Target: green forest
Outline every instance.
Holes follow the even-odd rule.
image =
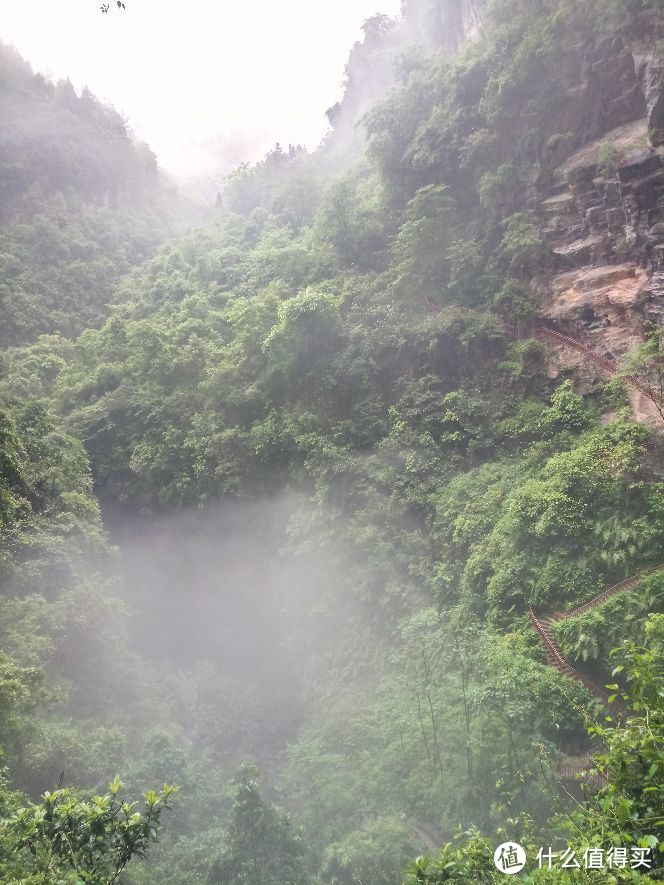
[[[460,885],[506,881],[493,850],[518,841],[529,860],[517,879],[529,883],[664,881],[664,342],[664,3],[656,0],[404,0],[401,19],[375,15],[349,57],[343,100],[328,111],[330,131],[317,150],[277,145],[260,162],[238,166],[206,201],[177,186],[116,110],[85,90],[39,75],[12,47],[0,43],[0,882],[166,885]],[[482,10],[478,35],[463,34],[466,7]],[[370,71],[390,71],[387,87],[372,85]]]

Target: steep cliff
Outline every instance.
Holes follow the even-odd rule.
[[[664,317],[664,158],[662,119],[664,103],[664,64],[656,49],[663,23],[651,17],[649,39],[620,33],[582,47],[575,79],[549,125],[558,132],[549,136],[548,153],[543,156],[534,209],[551,260],[550,273],[535,282],[539,312],[548,324],[587,343],[594,350],[618,361],[643,340],[646,323],[661,324]],[[549,365],[552,375],[573,368],[585,384],[594,380],[594,371],[576,354],[552,350]],[[633,406],[638,416],[655,420],[660,417],[640,394],[633,394]]]
[[[487,0],[444,0],[438,3],[433,3],[428,0],[408,0],[404,5],[404,26],[412,41],[426,47],[431,51],[444,50],[450,52],[458,51],[466,42],[474,40],[479,36],[486,14]]]
[[[489,0],[404,0],[401,19],[395,20],[383,15],[375,15],[364,23],[364,39],[351,49],[345,71],[345,88],[342,100],[326,112],[332,128],[327,140],[329,149],[338,147],[347,152],[350,142],[357,141],[358,146],[364,143],[364,132],[358,124],[363,114],[399,82],[399,68],[402,60],[412,51],[418,55],[444,53],[450,55],[460,50],[465,43],[479,38]]]

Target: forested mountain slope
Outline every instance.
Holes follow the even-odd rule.
[[[7,639],[8,728],[1,736],[15,785],[34,794],[65,779],[92,788],[119,770],[133,789],[171,781],[181,787],[165,838],[149,859],[125,874],[130,882],[331,883],[398,885],[408,860],[472,827],[534,844],[583,837],[606,849],[614,841],[656,849],[661,818],[663,573],[551,628],[563,653],[589,681],[634,689],[616,737],[602,704],[583,683],[550,666],[529,614],[572,611],[618,581],[651,568],[664,558],[661,323],[664,226],[662,6],[645,0],[511,0],[455,5],[407,3],[400,24],[374,20],[348,68],[349,92],[331,121],[340,127],[317,154],[281,149],[230,177],[216,220],[160,249],[113,288],[113,314],[97,327],[26,341],[41,329],[12,333],[4,380],[2,630]],[[343,173],[332,174],[362,99],[352,75],[363,56],[399,59],[392,90],[363,117],[368,147]],[[412,882],[495,881],[489,842],[472,830],[465,846],[411,872]],[[604,739],[610,786],[579,808],[580,787],[555,783],[558,762],[599,752]],[[263,767],[266,795],[287,807],[295,823],[259,795],[254,770],[242,767],[228,795],[223,788],[243,761]],[[120,553],[116,565],[102,530],[97,500]],[[629,868],[597,882],[645,880]],[[583,725],[586,714],[602,723],[592,744]],[[573,881],[542,870],[528,881]],[[610,652],[623,643],[624,678]]]
[[[4,347],[33,339],[37,334],[57,332],[70,336],[99,323],[108,313],[107,305],[121,276],[152,255],[158,245],[196,215],[158,169],[156,157],[146,144],[134,142],[120,113],[98,101],[86,87],[79,96],[69,81],[54,83],[35,73],[13,48],[0,44],[0,303],[4,312],[0,340]]]

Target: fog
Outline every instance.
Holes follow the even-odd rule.
[[[223,727],[218,752],[251,754],[266,766],[296,734],[301,718],[301,655],[293,646],[283,598],[285,567],[280,551],[291,503],[283,498],[253,503],[230,502],[158,516],[141,516],[111,509],[104,514],[111,538],[119,547],[120,593],[128,607],[132,645],[143,657],[182,680],[181,696],[188,711],[183,722],[193,740],[213,711],[224,710],[229,719]],[[219,726],[207,724],[204,730],[216,732]]]
[[[60,0],[0,0],[0,38],[15,45],[36,69],[57,79],[69,77],[78,90],[84,85],[126,114],[137,135],[151,144],[164,168],[184,175],[206,170],[211,145],[229,166],[261,157],[276,142],[301,143],[314,148],[328,128],[324,110],[341,98],[344,67],[351,45],[362,36],[361,24],[376,12],[397,16],[400,0],[341,0],[333,6],[297,0],[275,4],[262,0],[248,4],[213,3],[208,0],[128,0],[125,12],[115,9],[103,16],[96,0]]]
[[[203,657],[253,671],[261,658],[283,653],[284,632],[277,597],[281,579],[281,564],[275,523],[284,517],[286,505],[264,502],[256,505],[222,504],[202,510],[193,509],[162,516],[134,516],[127,518],[111,511],[106,513],[105,522],[113,540],[121,550],[120,567],[124,581],[124,596],[134,612],[133,630],[135,641],[143,653],[155,658],[164,658],[186,667]]]

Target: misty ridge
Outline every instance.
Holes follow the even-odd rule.
[[[403,0],[400,15],[371,14],[348,55],[341,98],[326,110],[327,129],[317,147],[283,140],[264,152],[272,117],[209,135],[172,136],[183,168],[169,172],[116,108],[87,89],[38,73],[0,33],[0,752],[0,882],[102,885],[426,885],[500,882],[516,872],[525,883],[645,883],[663,876],[664,766],[664,443],[664,8],[661,0]],[[128,2],[97,13],[111,33],[138,40],[143,15]],[[213,31],[217,13],[178,9],[184,42],[192,15]],[[316,31],[302,10],[302,78]],[[155,41],[170,34],[172,9],[154,24]],[[256,53],[268,97],[270,70]],[[263,44],[237,33],[252,54]]]

